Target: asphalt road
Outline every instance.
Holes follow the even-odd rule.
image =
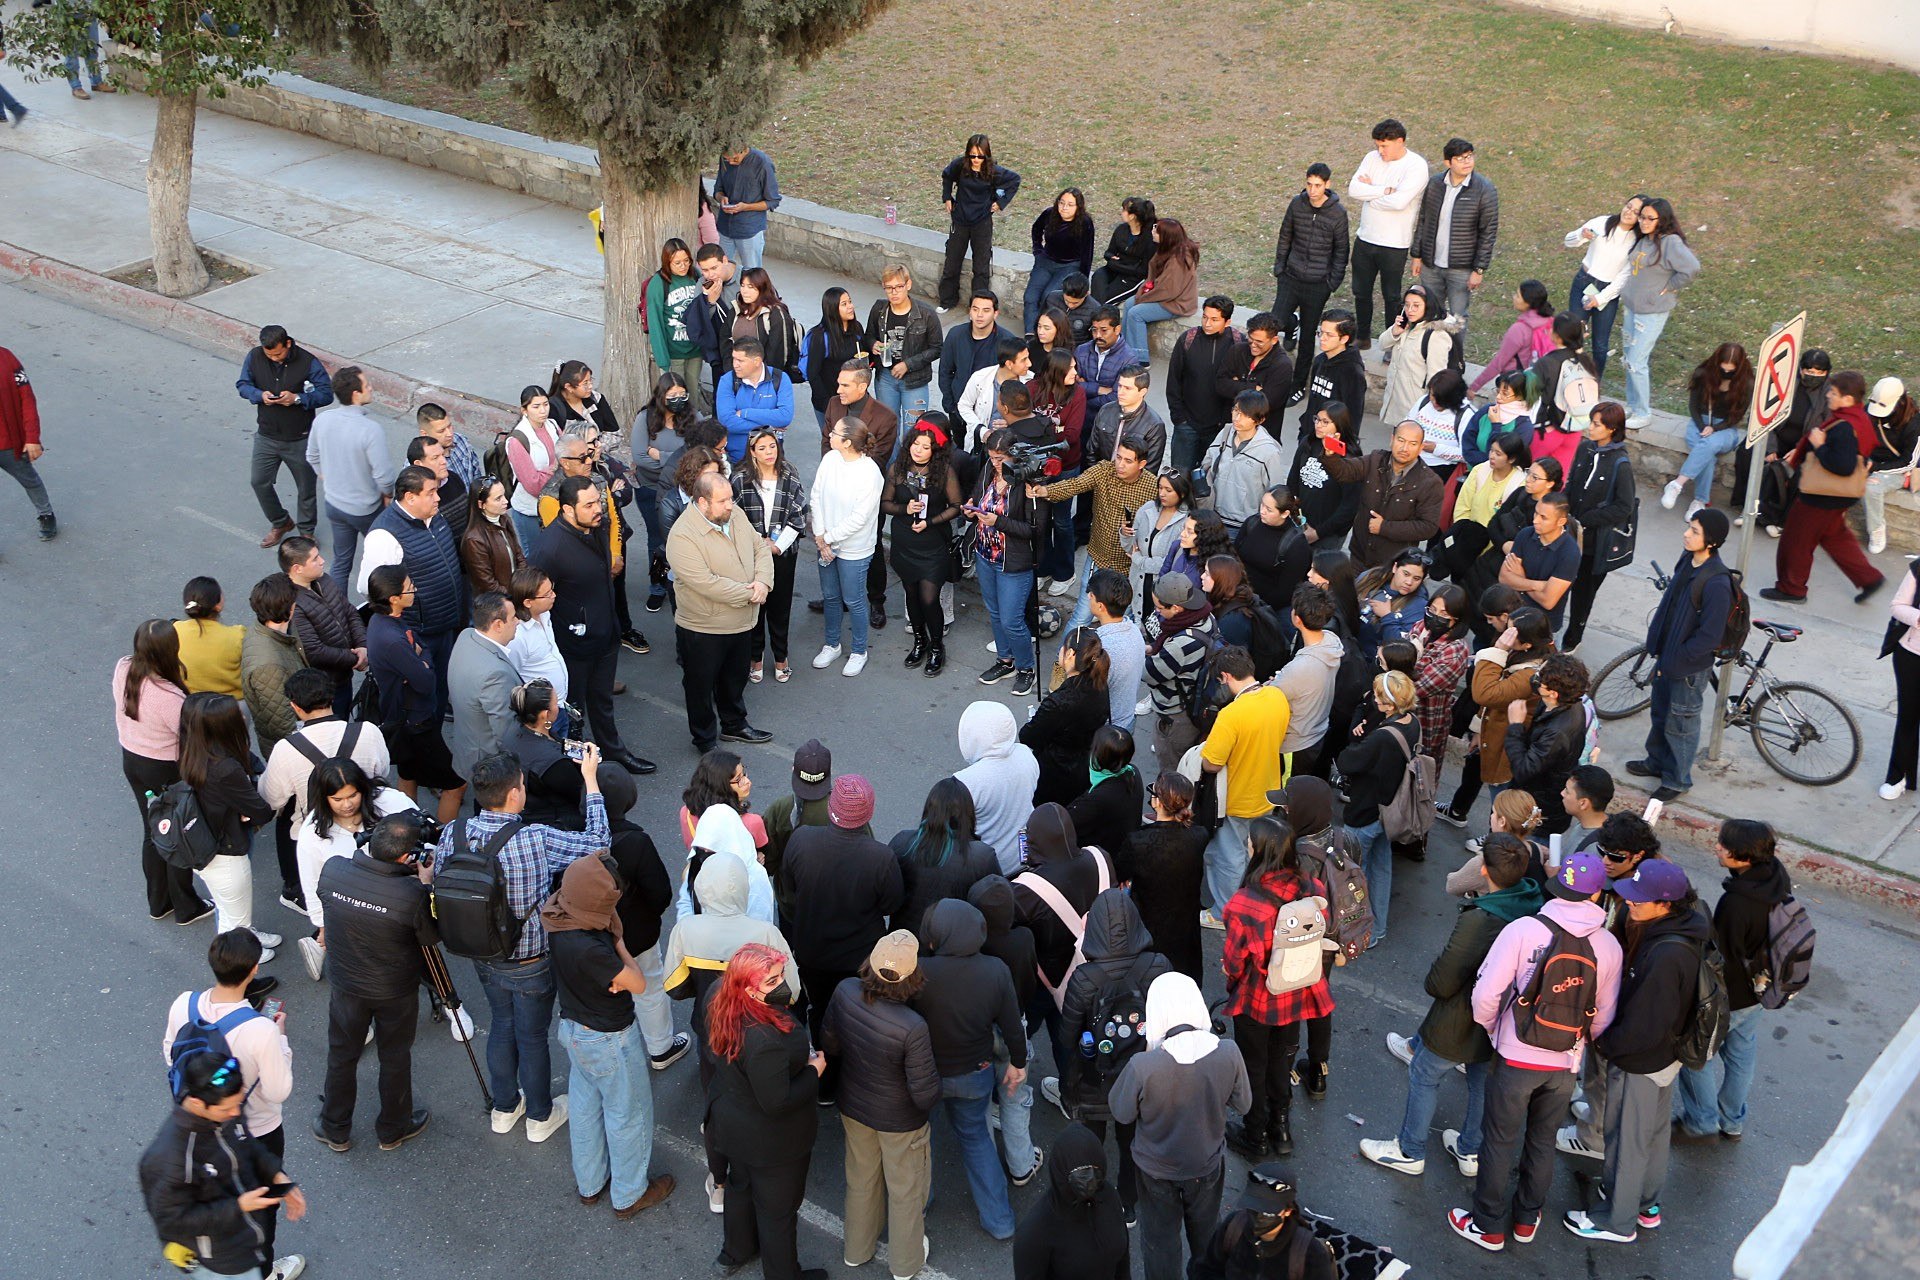
[[[30,508],[0,481],[0,667],[9,690],[0,930],[8,949],[0,983],[0,1076],[8,1099],[0,1115],[0,1273],[16,1278],[158,1274],[157,1244],[138,1197],[134,1162],[168,1110],[158,1041],[169,999],[207,981],[202,952],[212,930],[142,920],[135,815],[119,768],[108,703],[109,672],[141,618],[177,613],[181,583],[196,573],[220,578],[239,622],[251,584],[275,566],[255,544],[263,523],[246,482],[251,412],[232,392],[236,363],[27,291],[0,288],[0,339],[23,359],[38,392],[49,452],[43,466],[64,530],[52,546],[34,544]],[[1533,1246],[1490,1261],[1447,1232],[1442,1213],[1470,1192],[1443,1156],[1413,1180],[1360,1160],[1356,1140],[1396,1131],[1405,1073],[1381,1046],[1386,1030],[1411,1031],[1426,1007],[1419,982],[1453,915],[1439,882],[1457,860],[1459,833],[1441,826],[1429,863],[1399,866],[1392,943],[1336,977],[1337,1018],[1331,1096],[1296,1108],[1294,1170],[1309,1205],[1408,1257],[1420,1275],[1724,1276],[1740,1238],[1771,1203],[1788,1165],[1811,1156],[1831,1130],[1852,1087],[1910,1008],[1909,984],[1888,979],[1920,963],[1920,927],[1861,903],[1812,895],[1821,956],[1813,988],[1767,1028],[1745,1143],[1678,1150],[1665,1201],[1667,1227],[1630,1246],[1584,1245],[1550,1222]],[[697,1079],[690,1060],[655,1078],[660,1166],[681,1180],[667,1205],[625,1225],[576,1203],[563,1135],[542,1147],[489,1133],[464,1055],[441,1028],[424,1022],[414,1060],[417,1097],[435,1109],[430,1130],[399,1153],[381,1154],[371,1139],[372,1055],[366,1062],[356,1148],[337,1156],[307,1138],[323,1055],[326,996],[289,951],[270,968],[282,978],[299,1083],[287,1108],[290,1168],[310,1196],[311,1218],[282,1232],[282,1248],[307,1254],[314,1276],[516,1277],[617,1268],[668,1276],[709,1274],[720,1231],[699,1190]],[[906,645],[898,619],[876,638],[874,662],[857,682],[808,669],[819,622],[796,607],[796,681],[752,688],[753,717],[777,742],[745,751],[760,809],[784,791],[791,746],[816,734],[836,748],[839,770],[867,772],[881,797],[875,826],[887,834],[916,820],[928,784],[957,766],[956,716],[981,691],[971,676],[987,663],[985,621],[969,588],[948,675],[931,682],[899,665]],[[622,658],[627,741],[663,765],[643,786],[638,816],[670,850],[679,790],[694,760],[682,718],[667,615],[639,615],[656,652]],[[929,1278],[1010,1275],[1009,1253],[978,1230],[945,1127],[939,1129]],[[801,1245],[807,1265],[836,1265],[842,1185],[839,1127],[825,1111]],[[1592,1168],[1566,1165],[1548,1203],[1552,1217],[1590,1197]],[[261,927],[290,933],[299,923],[273,902],[270,872],[255,892]],[[1836,829],[1869,827],[1829,793],[1809,792]],[[1448,1085],[1437,1125],[1458,1124],[1461,1086]],[[1711,899],[1717,879],[1702,856],[1682,855]],[[1064,1122],[1041,1103],[1034,1128],[1047,1141]],[[472,971],[456,961],[456,979],[477,998]],[[1015,1192],[1017,1210],[1041,1191]]]

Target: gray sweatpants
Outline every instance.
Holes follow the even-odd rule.
[[[1621,1234],[1634,1234],[1638,1212],[1658,1204],[1668,1168],[1670,1147],[1671,1092],[1678,1073],[1677,1064],[1656,1076],[1628,1073],[1610,1065],[1606,1071],[1604,1190],[1609,1204],[1611,1230]]]

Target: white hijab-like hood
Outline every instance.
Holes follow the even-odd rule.
[[[1168,972],[1153,981],[1147,993],[1144,1032],[1148,1049],[1163,1048],[1181,1065],[1190,1065],[1214,1051],[1220,1040],[1210,1029],[1211,1021],[1204,997],[1192,978],[1181,972]],[[1169,1031],[1183,1026],[1193,1028],[1170,1036]]]

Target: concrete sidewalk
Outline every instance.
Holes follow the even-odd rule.
[[[601,359],[601,260],[585,217],[572,208],[205,110],[199,116],[193,196],[195,234],[204,248],[247,265],[256,275],[193,298],[190,305],[229,323],[188,337],[206,346],[216,330],[238,363],[248,329],[279,322],[312,346],[478,402],[480,417],[515,401],[521,385],[546,382],[559,358]],[[1865,742],[1855,774],[1833,788],[1808,789],[1775,776],[1744,737],[1729,737],[1725,761],[1698,766],[1695,789],[1673,813],[1709,824],[1722,816],[1762,817],[1803,844],[1909,877],[1920,876],[1920,808],[1911,796],[1892,806],[1876,798],[1891,740],[1893,692],[1889,668],[1874,660],[1892,589],[1863,607],[1831,564],[1820,562],[1808,604],[1778,609],[1756,599],[1757,614],[1808,627],[1806,639],[1775,651],[1773,670],[1826,687],[1856,712]],[[150,100],[130,94],[76,101],[57,82],[16,87],[33,114],[20,129],[0,130],[0,240],[49,265],[42,277],[70,293],[53,275],[108,274],[150,257],[144,171],[154,116]],[[1679,554],[1680,514],[1658,507],[1663,474],[1648,476],[1643,462],[1640,564],[1608,581],[1581,656],[1594,668],[1639,639],[1656,597],[1644,565],[1653,557],[1669,564]],[[849,287],[862,311],[879,295],[877,284],[769,260],[769,272],[804,326],[814,322],[815,299],[831,284]],[[1602,741],[1611,766],[1639,754],[1645,717],[1606,726]],[[245,406],[215,387],[202,411],[244,426]],[[1749,589],[1770,584],[1776,542],[1757,540]],[[1891,578],[1905,571],[1905,559],[1891,552],[1876,559]],[[1648,431],[1678,435],[1670,416]],[[505,426],[504,412],[467,430]],[[1385,434],[1369,419],[1370,441]],[[810,470],[811,449],[795,460]]]

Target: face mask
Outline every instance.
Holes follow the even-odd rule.
[[[783,980],[781,984],[765,996],[765,1003],[772,1007],[786,1008],[791,1006],[795,998],[795,994],[789,982]]]
[[[1283,1233],[1268,1240],[1269,1234],[1277,1231],[1286,1221],[1285,1215],[1269,1213],[1254,1213],[1252,1217],[1253,1249],[1256,1255],[1264,1257],[1273,1256],[1280,1252]]]
[[[670,397],[664,401],[666,411],[678,415],[686,412],[690,405],[690,399],[686,397]]]
[[[1102,1184],[1103,1178],[1101,1168],[1089,1165],[1079,1167],[1069,1172],[1067,1180],[1070,1193],[1077,1202],[1090,1203],[1095,1199]]]

